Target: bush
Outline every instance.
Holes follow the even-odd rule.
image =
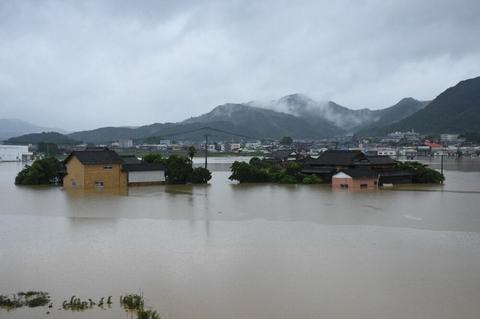
[[[32,165],[30,166],[27,165],[23,170],[19,172],[15,179],[15,184],[20,185],[41,185],[52,184],[56,181],[61,183],[65,170],[63,164],[55,158],[50,157],[43,159],[34,161]]]
[[[232,174],[229,178],[231,180],[236,180],[242,183],[254,183],[269,182],[271,179],[269,173],[265,169],[261,169],[252,165],[248,164],[249,163],[235,161],[231,166]]]
[[[184,156],[172,155],[167,158],[162,158],[161,154],[151,154],[144,155],[143,160],[149,163],[158,163],[165,166],[165,170],[166,180],[168,184],[204,183],[207,183],[211,178],[211,172],[207,169],[199,167],[194,169],[192,165],[191,159]]]
[[[309,176],[305,176],[302,181],[303,184],[318,184],[322,182],[322,181],[318,176],[314,175],[307,175]]]
[[[197,167],[195,168],[194,168],[192,173],[191,176],[190,181],[195,184],[207,183],[211,178],[211,173],[208,169],[201,167]]]
[[[414,182],[419,183],[442,183],[445,179],[444,175],[439,172],[435,170],[430,168],[426,165],[416,161],[411,162],[405,162],[397,164],[397,168],[409,171],[415,173]]]
[[[298,182],[296,178],[293,176],[289,175],[285,175],[280,179],[279,183],[286,184],[296,184]]]
[[[146,155],[142,158],[144,162],[150,163],[162,163],[162,155],[160,154],[155,153],[151,153]]]
[[[249,163],[235,161],[231,167],[232,175],[228,178],[231,180],[236,180],[242,183],[254,183],[269,182],[287,184],[293,184],[300,183],[311,184],[322,183],[321,179],[314,175],[308,176],[301,174],[302,166],[297,162],[288,162],[285,168],[273,162],[253,157]]]
[[[302,169],[301,165],[299,163],[295,162],[288,162],[286,168],[286,172],[288,175],[295,176],[298,174],[299,174]]]

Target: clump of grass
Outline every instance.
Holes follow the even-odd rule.
[[[14,295],[10,297],[5,295],[0,295],[0,308],[8,309],[8,310],[21,307],[24,306],[24,305],[21,299],[18,298],[17,295]]]
[[[123,307],[124,309],[129,310],[134,310],[136,311],[143,310],[144,304],[144,299],[142,295],[134,294],[128,294],[128,295],[121,297],[120,298],[120,303]]]
[[[50,301],[50,297],[48,293],[44,292],[37,292],[29,291],[25,296],[25,302],[26,306],[31,307],[35,307],[46,306]]]
[[[160,319],[160,315],[154,310],[139,310],[137,314],[137,318],[140,319]]]
[[[112,296],[108,297],[106,303],[105,301],[105,297],[101,297],[101,298],[98,302],[94,302],[91,298],[88,298],[88,302],[87,300],[82,300],[81,298],[77,298],[75,295],[70,298],[70,300],[64,300],[62,304],[62,308],[65,310],[76,311],[82,311],[93,308],[95,306],[97,306],[103,309],[105,304],[109,307],[111,307],[112,301],[111,302]]]
[[[50,297],[47,292],[35,291],[29,291],[25,292],[20,292],[11,296],[0,295],[0,307],[3,308],[10,309],[19,308],[24,306],[31,307],[35,307],[46,306],[50,301]]]

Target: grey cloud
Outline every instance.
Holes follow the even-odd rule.
[[[17,117],[43,125],[71,129],[91,128],[103,125],[136,125],[154,122],[176,121],[208,111],[217,104],[255,100],[273,100],[294,92],[304,93],[318,100],[332,100],[353,108],[390,106],[407,95],[420,99],[430,99],[447,87],[463,79],[480,75],[480,18],[480,2],[475,0],[448,1],[444,0],[404,1],[367,0],[355,1],[115,1],[6,1],[0,2],[0,117]]]

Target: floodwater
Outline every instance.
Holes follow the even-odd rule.
[[[446,164],[446,185],[416,185],[384,190],[359,192],[335,191],[324,185],[238,185],[228,180],[228,159],[217,159],[210,165],[215,171],[210,185],[159,186],[131,188],[127,194],[120,195],[107,192],[67,192],[59,187],[17,187],[13,185],[14,176],[22,165],[15,163],[0,163],[0,295],[33,289],[48,291],[56,302],[48,316],[45,308],[21,309],[8,312],[0,309],[0,318],[131,318],[118,307],[118,297],[127,292],[144,293],[147,305],[157,310],[163,318],[184,319],[263,318],[420,318],[425,319],[480,318],[480,159],[467,159]],[[111,310],[92,309],[78,314],[56,309],[63,301],[73,295],[90,299],[113,294],[115,303]]]

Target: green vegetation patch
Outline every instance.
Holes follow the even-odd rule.
[[[32,165],[26,165],[24,169],[19,172],[15,179],[15,185],[47,185],[52,184],[61,183],[65,169],[63,163],[53,157],[42,159],[34,161]]]
[[[315,175],[306,175],[301,173],[302,167],[298,162],[289,162],[284,165],[268,160],[253,157],[249,162],[250,163],[236,161],[232,164],[231,169],[232,173],[229,179],[238,181],[241,183],[267,183],[294,184],[317,184],[323,181]]]
[[[443,183],[445,179],[444,175],[439,172],[435,170],[430,168],[426,165],[416,161],[410,161],[397,164],[397,168],[415,173],[414,182],[417,183],[437,183],[435,184]]]
[[[139,319],[160,319],[160,315],[154,310],[140,310],[139,312],[138,310],[137,317]]]
[[[143,310],[144,304],[144,299],[142,295],[136,294],[128,294],[120,297],[120,303],[124,308],[126,310],[136,311]]]
[[[4,295],[0,295],[0,308],[9,309],[13,309],[23,307],[37,307],[46,306],[50,301],[50,297],[47,292],[37,291],[29,291],[25,292],[21,292],[14,294],[10,296]]]
[[[189,183],[198,184],[206,184],[211,178],[211,173],[208,169],[200,167],[193,168],[193,163],[192,161],[194,153],[190,154],[190,158],[178,155],[172,155],[168,157],[162,157],[162,154],[151,153],[143,157],[143,161],[150,163],[158,163],[163,165],[165,169],[166,180],[168,184],[185,184]]]

